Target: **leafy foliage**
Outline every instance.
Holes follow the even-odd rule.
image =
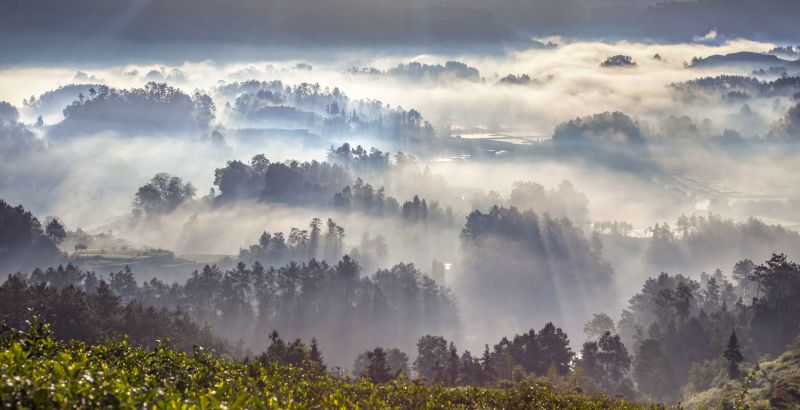
[[[4,331],[0,340],[0,396],[4,405],[15,407],[42,408],[104,408],[108,407],[139,408],[271,408],[416,408],[439,409],[464,408],[639,409],[638,405],[604,396],[590,397],[579,393],[559,394],[545,386],[522,384],[508,390],[484,389],[475,387],[454,389],[397,380],[386,384],[373,384],[364,378],[351,382],[300,368],[272,363],[266,366],[256,362],[235,362],[198,348],[189,353],[173,349],[168,343],[162,343],[149,350],[134,347],[124,339],[93,346],[78,342],[64,343],[53,339],[48,326],[33,322],[27,331]]]
[[[135,195],[133,203],[135,213],[144,213],[150,215],[162,214],[171,212],[183,203],[193,198],[195,194],[195,190],[191,183],[184,183],[180,177],[170,175],[166,173],[157,173],[149,182],[138,189]]]

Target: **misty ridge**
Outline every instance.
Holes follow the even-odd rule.
[[[800,335],[800,192],[793,173],[800,154],[800,49],[794,28],[800,9],[788,0],[636,1],[409,0],[405,2],[237,0],[231,4],[213,1],[51,2],[9,0],[0,8],[0,81],[0,323],[16,330],[47,322],[55,340],[98,346],[127,334],[129,345],[162,352],[167,339],[175,351],[248,366],[249,375],[285,367],[355,386],[430,386],[485,388],[485,392],[544,387],[564,397],[608,398],[636,406],[681,404],[689,408],[742,405],[751,408],[793,408]],[[465,408],[493,407],[470,401]]]

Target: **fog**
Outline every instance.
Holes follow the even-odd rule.
[[[389,52],[344,47],[323,53],[208,55],[179,62],[155,55],[58,64],[34,58],[5,61],[0,70],[0,100],[10,103],[0,123],[0,198],[13,206],[22,205],[42,221],[57,217],[69,231],[60,246],[62,260],[107,276],[129,262],[140,283],[156,277],[168,283],[183,283],[207,263],[231,270],[244,256],[267,267],[308,261],[246,254],[265,232],[290,234],[292,228],[307,230],[312,219],[331,220],[342,229],[336,251],[298,251],[293,255],[323,257],[331,267],[348,254],[362,265],[362,278],[405,261],[448,289],[461,319],[440,329],[460,346],[478,352],[487,343],[554,322],[568,333],[575,349],[585,340],[583,325],[600,311],[616,319],[646,279],[664,272],[695,278],[719,268],[727,276],[742,258],[759,263],[780,252],[796,258],[800,249],[799,190],[792,173],[800,154],[798,105],[800,65],[788,59],[781,71],[747,60],[702,65],[702,58],[745,52],[764,54],[782,44],[763,37],[740,38],[729,31],[655,42],[642,35],[624,39],[553,32],[487,54],[474,47],[394,48]],[[275,313],[275,322],[259,322],[254,331],[245,319],[215,326],[220,335],[257,352],[270,325],[294,336],[319,338],[330,362],[347,369],[357,353],[372,347],[359,339],[347,347],[335,346],[337,334],[328,323],[303,326]],[[149,203],[160,172],[193,186],[156,212]],[[373,339],[412,351],[420,334],[386,335],[371,329]],[[164,264],[109,257],[156,249],[173,252]],[[4,274],[37,268],[36,258],[3,263]],[[751,76],[755,82],[740,86],[716,77],[723,75]],[[435,332],[440,323],[432,319],[408,331]],[[376,252],[371,239],[382,237],[386,251]],[[688,228],[680,217],[703,217]],[[451,318],[449,303],[434,315]],[[664,222],[676,230],[659,237]],[[347,142],[343,160],[334,150]]]

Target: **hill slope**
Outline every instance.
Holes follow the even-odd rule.
[[[725,402],[732,404],[738,402],[752,409],[800,409],[800,349],[791,349],[776,359],[760,363],[758,370],[748,369],[748,378],[743,381],[725,381],[707,390],[690,396],[684,403],[685,407],[691,409],[715,408],[722,407]]]

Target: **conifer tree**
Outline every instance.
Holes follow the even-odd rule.
[[[735,330],[731,334],[726,348],[724,352],[723,356],[728,362],[728,374],[731,379],[738,379],[741,374],[738,366],[744,359],[744,358],[741,352]]]

